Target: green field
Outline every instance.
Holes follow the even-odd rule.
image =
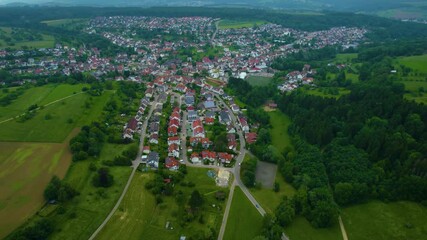
[[[70,25],[81,24],[85,23],[89,20],[81,18],[76,18],[78,19],[61,19],[53,20],[43,21],[40,23],[44,23],[49,26],[60,27],[65,27]]]
[[[282,152],[288,147],[292,147],[291,139],[288,133],[288,128],[291,122],[290,118],[284,114],[280,111],[276,110],[276,111],[267,112],[270,117],[270,123],[272,127],[270,130],[272,141],[273,146],[274,146],[281,152]]]
[[[182,191],[187,198],[195,188],[204,196],[205,201],[203,209],[203,214],[205,221],[203,225],[196,219],[191,222],[186,226],[181,226],[177,218],[177,211],[183,206],[178,206],[174,197],[163,197],[163,203],[156,205],[153,194],[145,189],[145,183],[154,173],[143,174],[138,172],[135,176],[131,185],[119,209],[97,238],[100,239],[162,239],[179,239],[180,235],[191,236],[198,232],[207,230],[212,227],[218,232],[222,221],[223,211],[225,201],[220,202],[214,198],[214,193],[218,190],[228,191],[229,190],[217,187],[214,180],[207,175],[207,169],[193,168],[188,168],[188,173],[185,178],[185,181],[192,181],[196,186],[191,188],[182,186],[178,184],[175,185],[175,192]],[[164,229],[168,221],[174,229]],[[213,203],[217,207],[211,207]]]
[[[358,56],[358,54],[356,53],[347,53],[345,54],[337,54],[335,60],[335,62],[340,63],[351,63],[354,58],[355,60]]]
[[[342,236],[338,222],[333,227],[321,229],[322,228],[314,228],[305,218],[301,216],[297,216],[293,221],[290,226],[285,228],[285,233],[290,239],[295,240],[343,240]],[[358,238],[353,238],[349,237],[349,239],[356,239]],[[364,219],[366,220],[370,218]],[[348,234],[348,228],[347,231]],[[371,238],[374,239],[376,238]]]
[[[7,142],[0,142],[0,193],[0,238],[4,237],[32,216],[44,204],[43,192],[45,187],[54,174],[63,179],[71,162],[71,155],[68,150],[68,140],[63,143],[29,143]]]
[[[339,88],[341,87],[336,88],[332,88],[322,87],[324,88],[308,89],[309,88],[305,89],[304,87],[304,92],[311,95],[327,98],[333,98],[337,99],[344,95],[350,94],[351,91],[345,88]]]
[[[52,48],[54,45],[55,39],[53,36],[41,33],[26,29],[18,28],[0,27],[0,48],[22,49],[27,48]]]
[[[144,231],[149,231],[150,227],[150,223],[154,213],[156,206],[154,195],[145,189],[145,185],[148,179],[152,178],[152,174],[144,174],[137,172],[134,177],[130,186],[119,208],[108,223],[103,229],[97,237],[97,239],[142,239]]]
[[[378,240],[395,239],[401,239],[422,240],[426,239],[427,233],[427,208],[416,203],[410,202],[401,202],[385,203],[377,201],[373,201],[368,203],[355,206],[343,209],[341,214],[349,239],[367,240],[374,239]]]
[[[417,72],[422,73],[427,73],[427,54],[425,54],[423,55],[416,56],[404,57],[398,58],[397,61],[398,63],[410,68]]]
[[[268,213],[273,214],[275,210],[280,203],[284,196],[292,197],[295,193],[295,188],[294,190],[293,186],[286,182],[282,176],[279,171],[276,174],[275,178],[275,182],[279,183],[280,187],[280,188],[279,192],[275,192],[271,189],[267,189],[263,188],[260,189],[252,188],[250,190],[252,194],[255,198],[260,204]]]
[[[272,78],[268,77],[254,76],[250,76],[245,79],[250,85],[255,86],[266,86],[270,83]]]
[[[233,29],[246,28],[250,28],[254,26],[255,25],[263,25],[267,23],[266,21],[259,21],[255,20],[251,21],[244,21],[226,20],[221,20],[218,25],[219,27],[219,29]]]
[[[93,97],[85,93],[81,94],[78,92],[83,85],[47,85],[49,86],[38,87],[29,89],[9,106],[0,107],[0,141],[20,141],[43,142],[62,142],[72,129],[89,123],[94,120],[99,118],[104,105],[113,92],[104,92],[103,96]],[[13,118],[25,112],[28,107],[33,104],[45,107],[38,110],[34,117],[24,122],[19,122],[18,118],[5,122],[1,122],[11,118]],[[66,99],[60,100],[65,97],[70,97]],[[86,103],[90,104],[86,107]]]
[[[262,222],[262,217],[243,192],[238,186],[235,189],[230,211],[224,236],[224,240],[236,240],[247,239],[249,240],[261,234]]]

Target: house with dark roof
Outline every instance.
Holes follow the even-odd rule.
[[[157,152],[153,151],[149,153],[147,157],[147,165],[153,168],[157,168],[156,169],[159,167],[159,154]]]
[[[223,110],[224,111],[221,111],[219,115],[219,119],[220,123],[224,124],[228,124],[227,125],[231,123],[231,120],[228,112]]]

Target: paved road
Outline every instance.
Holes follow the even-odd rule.
[[[212,34],[211,42],[213,42],[215,38],[219,28],[219,21],[216,21],[215,24],[215,31],[213,35]]]
[[[339,223],[343,238],[343,240],[348,240],[348,238],[343,222],[341,216],[339,216]]]
[[[46,107],[53,104],[66,99],[76,96],[85,92],[79,92],[63,98],[50,102],[44,105],[43,107]],[[0,124],[10,121],[25,114],[25,113],[18,115],[14,117],[1,121]],[[34,110],[38,110],[42,107],[39,107]]]
[[[114,214],[116,210],[117,210],[121,203],[121,202],[126,194],[134,175],[138,167],[141,162],[142,148],[143,148],[144,140],[146,135],[146,131],[149,119],[154,109],[154,107],[157,101],[157,97],[156,97],[154,102],[151,103],[151,107],[150,108],[149,113],[143,124],[141,132],[139,148],[139,152],[136,158],[132,163],[132,172],[126,184],[120,197],[113,208],[110,212],[109,214],[103,222],[90,237],[89,240],[93,240],[105,226]]]
[[[218,240],[219,240],[223,239],[227,223],[229,214],[231,207],[233,197],[236,184],[236,181],[233,181],[232,185],[231,185],[229,194],[226,206],[223,217],[223,219],[218,237]]]

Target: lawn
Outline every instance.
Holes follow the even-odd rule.
[[[270,83],[272,78],[268,77],[256,76],[250,76],[245,79],[250,85],[255,86],[266,86]]]
[[[411,202],[401,202],[385,203],[377,201],[373,201],[368,203],[355,206],[343,209],[341,214],[349,239],[367,240],[370,239],[382,240],[391,239],[404,239],[421,240],[426,239],[427,233],[427,208],[419,204]]]
[[[262,222],[262,217],[243,192],[239,187],[235,187],[234,194],[229,215],[228,217],[226,229],[224,235],[224,240],[234,240],[247,239],[249,240],[261,234]]]
[[[155,173],[143,173],[137,172],[127,193],[119,209],[97,238],[100,239],[115,239],[119,238],[126,239],[172,239],[170,240],[178,239],[181,235],[190,236],[197,232],[206,230],[212,227],[218,232],[222,221],[223,211],[225,201],[221,202],[217,201],[214,197],[214,193],[218,190],[223,190],[227,192],[227,189],[217,187],[214,180],[207,175],[207,169],[193,168],[188,168],[188,173],[184,180],[194,182],[196,187],[185,187],[178,184],[175,185],[175,192],[182,191],[185,196],[190,196],[191,192],[196,189],[204,196],[205,202],[203,209],[203,215],[205,220],[205,224],[200,224],[197,219],[194,220],[184,227],[180,225],[177,216],[178,209],[183,206],[177,206],[174,197],[163,197],[163,203],[156,205],[153,195],[145,189],[145,184],[148,179],[152,177]],[[165,229],[167,221],[174,229]],[[213,203],[217,207],[211,207]]]
[[[1,194],[0,199],[0,238],[4,237],[28,219],[40,209],[44,202],[43,193],[45,187],[53,175],[56,175],[63,179],[71,162],[71,155],[68,149],[68,140],[63,143],[30,143],[8,142],[0,142],[0,190]],[[74,130],[70,137],[78,133]]]
[[[270,117],[270,123],[272,127],[270,130],[272,141],[273,146],[274,146],[281,152],[282,152],[288,147],[292,147],[291,139],[288,133],[288,128],[291,122],[290,118],[277,109],[276,111],[268,112],[268,114]]]
[[[20,141],[43,142],[62,142],[72,129],[89,123],[93,120],[98,119],[101,113],[102,108],[111,96],[112,92],[105,92],[102,96],[96,97],[92,97],[86,93],[80,94],[72,94],[79,88],[70,84],[69,88],[61,86],[55,87],[48,86],[40,88],[28,89],[25,93],[9,106],[0,109],[2,120],[10,118],[22,113],[32,104],[38,104],[42,106],[50,101],[67,95],[72,97],[57,102],[39,109],[34,117],[24,122],[20,122],[15,119],[0,124],[0,141]],[[85,107],[87,102],[89,107]],[[30,96],[27,99],[25,95]],[[72,95],[68,95],[70,91]]]
[[[293,221],[290,226],[285,228],[285,233],[290,239],[295,240],[342,240],[342,236],[338,222],[333,227],[321,229],[312,227],[310,224],[305,218],[301,216],[297,216]],[[349,235],[349,239],[359,239],[357,238],[351,238]],[[374,237],[370,239],[375,239]],[[348,228],[347,231],[348,234]]]
[[[253,20],[251,21],[245,21],[227,20],[221,20],[219,23],[219,29],[231,29],[246,28],[250,28],[254,26],[255,25],[263,25],[267,23],[266,21]]]

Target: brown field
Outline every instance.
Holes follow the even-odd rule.
[[[15,142],[0,142],[0,238],[3,238],[23,223],[33,215],[41,208],[45,201],[43,197],[43,191],[54,174],[63,179],[71,163],[71,154],[68,149],[68,142],[71,137],[78,133],[79,129],[75,129],[63,143],[37,143]]]

